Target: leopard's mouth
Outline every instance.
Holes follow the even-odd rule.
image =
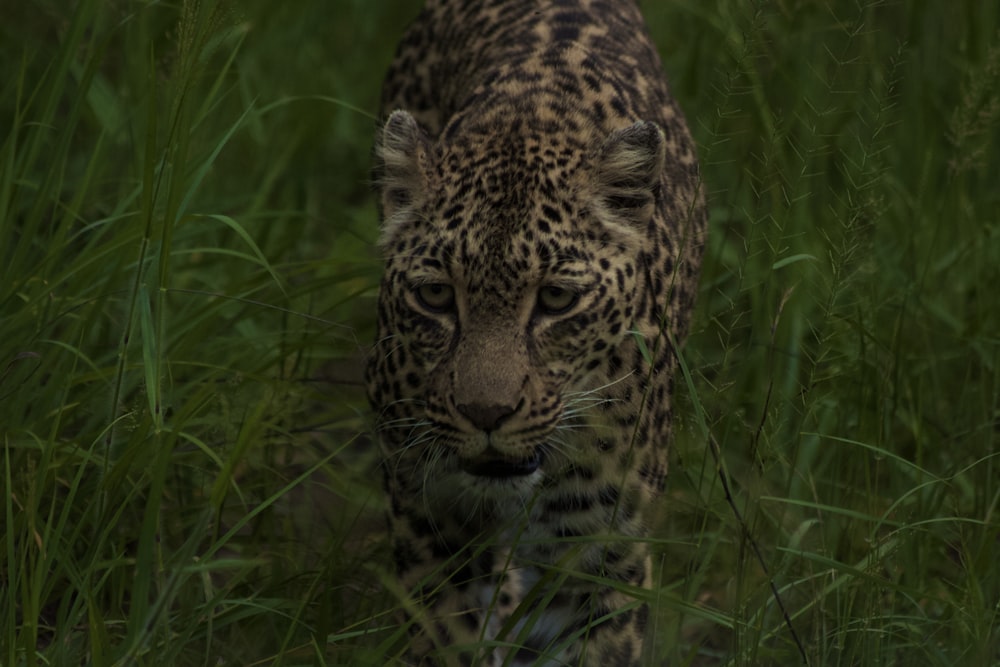
[[[494,478],[503,478],[524,476],[529,475],[537,470],[542,462],[541,452],[537,450],[527,457],[519,459],[509,459],[491,448],[475,459],[461,461],[461,467],[463,471],[474,476]]]

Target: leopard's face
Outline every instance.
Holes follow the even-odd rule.
[[[423,439],[427,451],[412,451],[428,468],[423,472],[439,489],[479,489],[486,494],[498,487],[526,491],[540,482],[549,466],[565,465],[581,452],[571,430],[585,427],[592,408],[609,396],[599,388],[617,378],[608,377],[609,360],[628,334],[636,267],[619,249],[594,243],[578,232],[538,232],[536,227],[530,244],[519,233],[496,251],[444,230],[436,230],[409,253],[395,259],[387,274],[394,345],[400,345],[409,363],[400,369],[400,400],[412,402],[408,413],[427,423],[398,444],[406,448]],[[523,224],[529,228],[536,220],[529,217]],[[598,271],[600,266],[617,267],[612,271]],[[440,475],[456,476],[446,483]]]
[[[607,405],[616,401],[617,386],[635,371],[623,359],[635,356],[631,325],[638,281],[639,236],[630,231],[651,214],[651,202],[630,200],[626,214],[609,221],[608,198],[585,159],[576,165],[557,160],[514,160],[503,147],[465,146],[432,147],[418,141],[406,148],[416,180],[396,181],[405,192],[387,187],[383,206],[388,222],[382,242],[386,260],[379,310],[380,339],[369,370],[371,402],[381,410],[379,427],[387,465],[426,499],[453,507],[456,500],[467,500],[474,509],[483,501],[524,503],[550,477],[600,455],[604,436],[612,438],[617,430],[607,422]],[[469,171],[467,151],[477,151],[480,166]],[[495,161],[483,160],[496,150]]]

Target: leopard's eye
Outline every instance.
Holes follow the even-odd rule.
[[[564,288],[549,285],[541,287],[538,292],[537,302],[540,310],[547,315],[558,315],[566,312],[576,305],[579,298],[579,294]]]
[[[455,297],[454,288],[450,285],[443,283],[428,283],[416,287],[415,292],[418,300],[422,306],[431,311],[440,313],[449,311],[453,308],[455,301]]]

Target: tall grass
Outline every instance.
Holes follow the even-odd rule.
[[[363,602],[356,591],[345,590],[345,572],[364,560],[365,543],[343,549],[348,527],[374,499],[359,470],[368,457],[364,403],[351,362],[366,339],[378,267],[367,250],[376,231],[364,176],[372,119],[339,100],[331,78],[360,76],[344,62],[315,79],[323,53],[296,53],[300,62],[272,63],[273,54],[286,52],[304,18],[262,2],[237,8],[219,3],[106,3],[84,0],[67,15],[58,4],[5,8],[3,24],[3,141],[0,163],[0,424],[3,449],[2,601],[0,605],[0,665],[280,663],[280,655],[326,653],[327,635],[343,626],[344,606]],[[376,95],[373,87],[353,102],[371,109]],[[357,10],[373,26],[382,21],[376,11]],[[282,67],[310,67],[288,80]]]
[[[1000,661],[1000,579],[994,564],[1000,556],[998,445],[1000,429],[1000,301],[990,288],[1000,277],[999,197],[991,176],[998,171],[1000,81],[997,9],[968,2],[948,12],[914,3],[754,3],[714,2],[650,10],[673,67],[675,89],[694,118],[712,207],[712,225],[696,328],[685,354],[690,373],[665,531],[663,580],[677,583],[667,629],[674,664],[795,664],[802,650],[809,664],[994,664]],[[720,464],[736,483],[732,508],[720,481]]]
[[[0,478],[0,665],[386,664],[400,633],[386,613],[397,603],[382,555],[382,524],[358,362],[370,336],[379,266],[371,249],[377,223],[366,180],[379,80],[415,2],[102,2],[82,0],[69,11],[59,2],[8,3],[0,11]],[[661,585],[653,592],[655,656],[674,665],[994,664],[1000,662],[1000,460],[1000,225],[1000,141],[1000,9],[988,4],[682,1],[643,6],[700,147],[713,218],[699,304],[678,383],[679,423],[670,486],[655,539]]]

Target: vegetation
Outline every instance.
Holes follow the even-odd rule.
[[[396,629],[389,611],[400,603],[386,577],[381,507],[358,363],[371,336],[379,264],[372,248],[378,228],[367,175],[380,79],[403,27],[419,8],[417,1],[193,2],[34,0],[0,7],[0,586],[0,665],[349,665],[391,663]],[[657,659],[673,665],[983,665],[1000,663],[1000,303],[1000,137],[1000,5],[786,0],[645,2],[650,25],[700,148],[713,218],[698,310],[678,384],[678,433],[669,490],[655,537],[661,586],[653,592]]]

